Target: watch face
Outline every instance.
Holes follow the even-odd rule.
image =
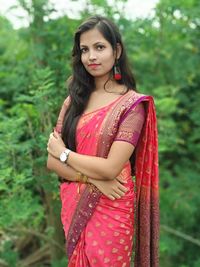
[[[67,158],[65,153],[63,152],[62,154],[61,152],[60,159],[63,163],[64,162],[66,161],[66,157]]]

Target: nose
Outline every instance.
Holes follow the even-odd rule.
[[[96,60],[97,56],[96,58],[96,54],[94,50],[90,50],[89,53],[89,60],[92,61]]]

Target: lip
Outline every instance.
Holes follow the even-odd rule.
[[[87,66],[94,68],[100,66],[100,64],[90,64]]]

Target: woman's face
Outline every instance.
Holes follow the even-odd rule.
[[[105,77],[109,77],[110,73],[115,62],[115,54],[111,45],[103,36],[98,29],[94,28],[94,29],[89,30],[81,34],[80,39],[81,60],[84,66],[88,73],[90,73],[94,78]]]

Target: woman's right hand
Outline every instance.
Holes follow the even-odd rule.
[[[102,193],[110,199],[113,200],[118,199],[125,195],[125,193],[129,190],[124,186],[121,184],[127,183],[123,181],[122,178],[118,177],[116,179],[110,180],[101,180],[93,179],[89,178],[89,182],[96,186]]]

